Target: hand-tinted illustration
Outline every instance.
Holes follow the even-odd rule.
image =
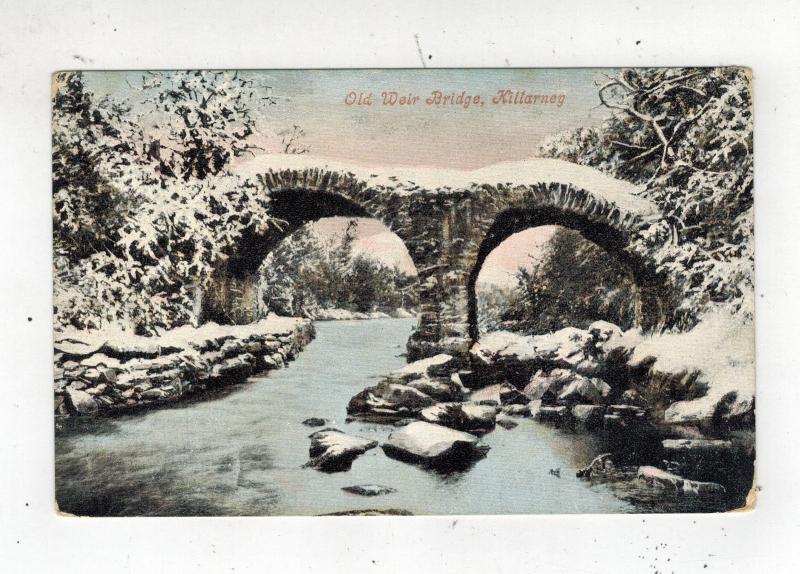
[[[755,410],[752,92],[748,69],[730,68],[62,72],[53,76],[53,195],[56,499],[60,511],[81,516],[314,515],[703,512],[731,511],[753,504]]]

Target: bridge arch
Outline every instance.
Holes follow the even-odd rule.
[[[652,203],[640,197],[635,186],[606,176],[590,168],[557,160],[541,159],[497,165],[473,171],[454,171],[420,168],[395,170],[343,165],[313,157],[280,155],[257,159],[239,173],[259,183],[270,199],[267,205],[271,215],[286,220],[289,228],[263,237],[244,236],[240,251],[232,255],[227,266],[235,272],[246,272],[257,267],[272,246],[303,223],[326,216],[343,215],[376,218],[402,239],[418,271],[419,325],[407,344],[409,361],[443,352],[466,353],[476,336],[474,283],[488,253],[510,234],[532,226],[553,224],[574,229],[629,265],[642,296],[641,323],[650,329],[669,322],[671,314],[669,278],[656,275],[652,263],[640,257],[632,247],[632,238],[662,216]]]
[[[478,320],[477,283],[479,275],[488,256],[507,239],[513,235],[529,229],[544,226],[557,226],[577,231],[585,239],[602,248],[608,256],[622,264],[628,270],[637,289],[636,322],[642,328],[648,330],[656,329],[667,321],[663,289],[663,281],[641,257],[628,249],[630,239],[628,233],[605,222],[588,219],[585,215],[571,211],[566,211],[549,205],[537,208],[510,207],[497,215],[480,246],[467,282],[468,310],[468,332],[471,340],[476,341],[479,335]]]

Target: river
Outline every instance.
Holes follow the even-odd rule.
[[[300,423],[308,417],[323,417],[344,431],[383,442],[394,427],[364,422],[345,423],[346,406],[351,396],[405,363],[402,352],[415,320],[398,319],[317,323],[317,338],[286,368],[256,377],[210,397],[146,412],[101,419],[70,420],[56,435],[56,491],[60,510],[74,514],[101,516],[150,515],[311,515],[370,508],[407,510],[414,514],[601,513],[643,510],[615,495],[608,487],[575,479],[575,472],[602,450],[593,436],[560,431],[523,418],[513,430],[498,428],[482,438],[491,448],[487,456],[465,471],[443,475],[388,458],[378,447],[357,458],[348,472],[329,474],[301,466],[308,461],[309,434],[315,430]],[[396,489],[395,493],[367,498],[342,491],[342,487],[361,484],[382,484]],[[550,473],[550,469],[560,469],[560,477]]]

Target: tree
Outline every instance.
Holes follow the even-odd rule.
[[[724,304],[752,319],[753,261],[753,186],[752,105],[748,72],[740,68],[674,68],[670,69],[628,69],[607,77],[598,86],[599,101],[613,113],[597,130],[579,130],[557,136],[542,145],[541,155],[562,158],[591,166],[643,186],[642,194],[651,199],[661,209],[663,218],[638,234],[634,242],[634,251],[655,263],[657,270],[676,278],[681,299],[674,320],[678,326],[690,327],[711,305]]]
[[[362,254],[354,255],[353,244],[357,235],[357,221],[351,220],[343,232],[323,242],[316,237],[310,224],[306,224],[272,250],[260,267],[259,282],[263,300],[262,313],[273,312],[282,315],[299,315],[312,317],[322,309],[342,309],[361,312],[380,310],[388,311],[404,305],[413,306],[417,303],[411,287],[416,284],[416,278],[405,274],[393,267]]]
[[[500,310],[498,327],[534,334],[554,331],[570,325],[584,329],[597,320],[607,320],[625,329],[630,328],[635,323],[636,288],[629,271],[622,264],[596,245],[582,238],[578,232],[566,229],[558,229],[546,245],[544,253],[533,267],[522,267],[518,270],[515,296]]]
[[[174,75],[155,74],[141,86],[153,108],[135,112],[130,105],[96,97],[87,90],[81,73],[65,73],[57,76],[53,107],[54,224],[56,325],[92,328],[114,321],[145,334],[191,322],[195,289],[207,282],[216,266],[226,259],[245,231],[263,233],[282,224],[269,215],[269,200],[255,184],[235,176],[226,169],[231,157],[249,151],[253,125],[248,103],[252,101],[247,82],[235,76],[215,73],[185,72]],[[159,119],[151,128],[149,118],[154,113]],[[156,79],[170,78],[168,84]]]

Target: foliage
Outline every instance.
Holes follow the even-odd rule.
[[[267,200],[256,187],[225,170],[231,157],[247,150],[251,124],[247,95],[238,89],[237,80],[224,75],[184,72],[167,85],[153,81],[142,82],[145,96],[160,101],[158,131],[169,143],[170,154],[160,153],[166,148],[152,131],[141,128],[149,122],[129,106],[96,97],[86,89],[81,73],[59,73],[53,103],[53,168],[55,295],[55,326],[72,325],[81,328],[97,328],[108,322],[118,322],[145,333],[190,322],[192,318],[194,287],[206,283],[215,265],[225,259],[245,229],[261,232],[280,224],[267,215]],[[255,203],[265,209],[251,209]]]
[[[264,308],[262,313],[270,312],[293,316],[312,316],[321,309],[343,309],[362,312],[377,310],[386,311],[415,305],[415,289],[416,278],[403,273],[396,267],[392,267],[361,254],[353,254],[353,244],[357,231],[357,222],[352,220],[342,234],[323,242],[315,236],[310,224],[305,225],[270,252],[259,270],[259,280]]]
[[[598,246],[582,238],[578,232],[566,229],[558,229],[546,245],[544,254],[532,268],[522,267],[517,272],[517,295],[499,316],[502,328],[532,334],[551,332],[567,326],[586,328],[593,322],[600,319],[612,322],[626,329],[632,327],[635,319],[636,288],[627,269]]]
[[[542,146],[541,155],[560,158],[591,166],[643,186],[643,194],[657,204],[665,217],[635,237],[634,250],[656,262],[657,269],[677,279],[681,299],[676,318],[678,324],[690,325],[710,306],[723,303],[752,318],[753,262],[752,224],[753,196],[752,102],[748,72],[740,68],[667,69],[626,69],[609,78],[598,89],[601,104],[611,111],[610,117],[597,129],[581,129],[556,136]]]

